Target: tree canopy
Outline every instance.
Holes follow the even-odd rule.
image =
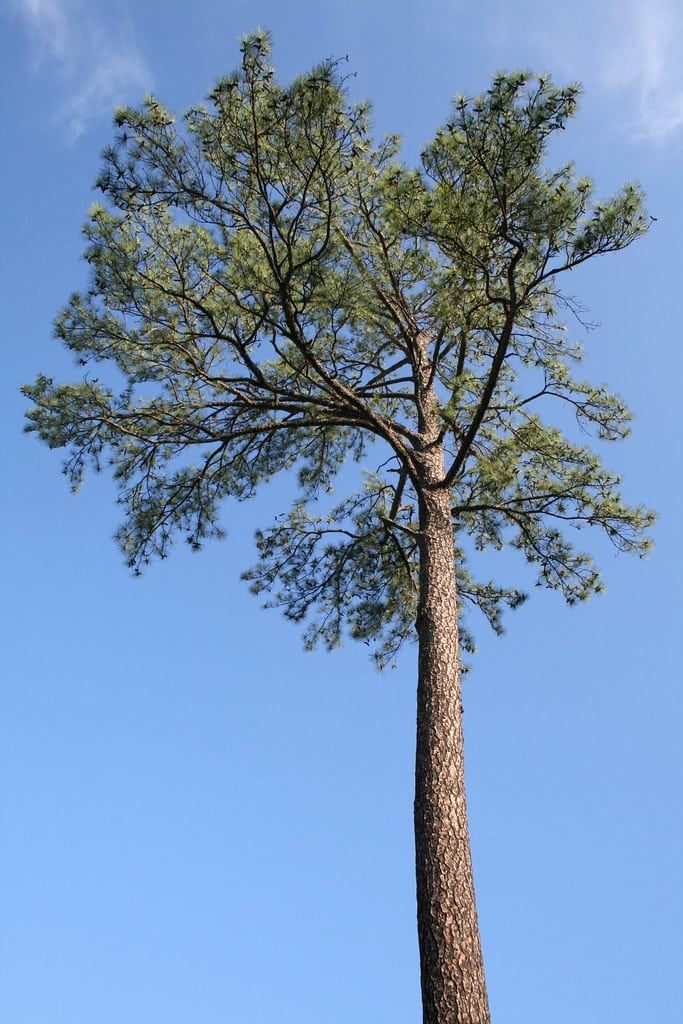
[[[373,140],[369,105],[350,100],[342,61],[329,60],[285,85],[275,77],[266,33],[243,41],[241,66],[179,121],[155,99],[116,112],[117,138],[105,154],[97,183],[105,200],[91,209],[86,229],[89,288],[73,296],[56,322],[56,334],[75,355],[82,379],[60,384],[43,375],[24,391],[32,401],[28,427],[54,448],[66,448],[65,470],[75,489],[86,467],[112,467],[125,517],[117,538],[134,572],[182,538],[195,549],[220,532],[223,499],[245,500],[279,471],[294,471],[299,489],[292,507],[257,534],[258,562],[245,576],[293,621],[306,621],[306,642],[335,646],[346,633],[371,645],[381,665],[414,633],[419,598],[419,502],[428,487],[420,457],[427,445],[441,447],[453,518],[459,601],[478,606],[497,630],[504,607],[521,604],[523,592],[477,576],[477,552],[511,546],[536,568],[538,582],[574,602],[600,590],[600,574],[572,528],[598,526],[619,549],[643,555],[653,514],[623,501],[619,480],[587,442],[625,438],[631,417],[622,399],[580,377],[581,345],[570,338],[563,320],[575,310],[560,288],[561,276],[595,256],[623,249],[647,229],[641,191],[629,183],[608,200],[594,201],[591,183],[569,164],[547,168],[548,142],[574,116],[579,89],[526,73],[498,74],[483,96],[455,98],[450,115],[412,169],[401,162],[398,136]],[[341,497],[332,492],[341,470],[351,462],[363,468],[363,478]]]

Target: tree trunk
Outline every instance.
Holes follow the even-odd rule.
[[[442,455],[432,450],[424,465],[429,482],[421,498],[420,603],[417,624],[419,644],[417,712],[416,781],[414,812],[416,855],[417,906],[424,1024],[490,1024],[473,882],[465,793],[457,612],[453,533],[448,490],[437,486],[444,476]]]

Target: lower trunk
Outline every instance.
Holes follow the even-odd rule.
[[[446,491],[432,490],[421,502],[421,551],[420,604],[417,625],[419,640],[415,813],[417,903],[424,1024],[490,1024],[473,883],[465,794],[454,550],[449,496]]]

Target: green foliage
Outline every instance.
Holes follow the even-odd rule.
[[[87,466],[112,465],[125,517],[117,538],[135,572],[182,536],[194,549],[220,532],[219,515],[224,498],[246,499],[278,471],[297,471],[300,492],[291,511],[257,536],[259,562],[246,577],[293,621],[309,620],[305,642],[338,645],[345,631],[371,645],[384,664],[411,633],[417,607],[420,496],[428,485],[420,458],[428,448],[442,448],[445,468],[439,486],[451,489],[460,598],[478,606],[498,630],[503,607],[521,604],[523,593],[473,578],[469,564],[478,551],[512,545],[537,569],[539,584],[557,589],[572,603],[600,589],[599,575],[588,554],[574,548],[566,527],[599,526],[619,549],[643,555],[653,514],[624,504],[617,479],[594,452],[560,430],[568,409],[585,435],[607,442],[626,437],[631,416],[621,399],[574,376],[582,349],[568,339],[561,313],[573,311],[557,285],[562,274],[597,255],[622,249],[646,230],[639,188],[629,184],[608,201],[593,202],[591,183],[568,164],[552,171],[545,166],[548,141],[575,113],[577,91],[525,74],[498,75],[485,96],[455,99],[451,118],[424,151],[420,167],[410,170],[398,160],[398,138],[372,141],[367,104],[350,103],[340,62],[327,61],[285,87],[275,78],[266,34],[245,38],[240,69],[217,83],[206,107],[193,108],[179,122],[154,99],[116,112],[117,140],[104,154],[98,185],[106,202],[93,208],[85,232],[91,277],[87,292],[73,296],[56,323],[56,333],[83,368],[100,364],[78,383],[60,384],[42,376],[24,391],[32,401],[28,426],[51,447],[67,449],[66,473],[76,488]],[[329,497],[341,467],[354,461],[367,467],[364,489],[335,504]]]
[[[353,637],[371,645],[378,664],[386,664],[413,630],[417,612],[417,538],[399,543],[388,518],[394,491],[380,475],[366,476],[364,491],[354,493],[324,515],[312,515],[305,500],[299,500],[286,516],[277,516],[273,528],[256,532],[260,564],[244,576],[252,582],[252,592],[275,591],[267,606],[283,608],[288,619],[297,622],[312,618],[305,634],[306,645],[310,649],[322,640],[330,649],[340,644],[345,626]]]

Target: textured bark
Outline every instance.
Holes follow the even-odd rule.
[[[466,809],[453,533],[448,488],[439,488],[437,480],[444,478],[441,452],[433,450],[425,457],[424,470],[429,481],[421,499],[421,558],[420,605],[417,626],[419,638],[415,814],[417,902],[424,1024],[490,1024],[475,899]]]

